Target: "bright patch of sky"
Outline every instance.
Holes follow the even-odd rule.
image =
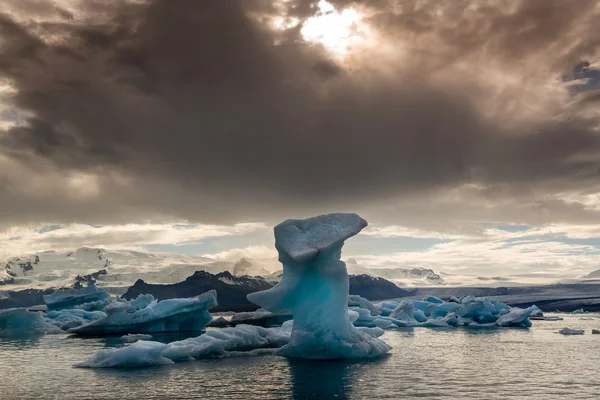
[[[600,268],[600,227],[596,225],[548,226],[541,227],[513,224],[479,223],[470,234],[449,234],[412,229],[396,225],[384,226],[371,225],[360,234],[346,242],[344,258],[355,258],[365,267],[426,267],[438,272],[456,274],[486,276],[532,274],[576,277]],[[151,252],[164,252],[195,256],[206,256],[221,260],[236,261],[243,257],[258,258],[276,258],[272,227],[262,223],[239,224],[230,226],[202,225],[183,222],[168,224],[136,224],[109,226],[73,225],[49,225],[25,228],[12,228],[0,233],[0,256],[6,258],[25,255],[45,250],[70,251],[84,246],[111,249],[132,249]]]

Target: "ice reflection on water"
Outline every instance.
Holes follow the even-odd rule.
[[[366,362],[293,360],[272,356],[235,358],[193,361],[167,366],[136,369],[75,369],[72,364],[85,359],[99,349],[124,345],[118,337],[107,338],[81,339],[60,335],[12,340],[0,339],[0,399],[178,399],[212,398],[241,399],[399,399],[403,398],[452,399],[598,399],[600,391],[600,335],[590,335],[591,328],[600,328],[600,315],[567,316],[565,321],[556,322],[534,321],[533,329],[407,329],[387,332],[383,338],[395,348],[388,357]],[[554,333],[564,326],[587,329],[585,336],[567,337]],[[166,342],[183,339],[179,334],[154,338]]]

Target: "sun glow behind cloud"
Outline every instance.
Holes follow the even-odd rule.
[[[305,20],[301,29],[301,33],[304,39],[308,42],[321,44],[335,55],[341,57],[345,56],[351,49],[366,43],[369,37],[369,31],[367,26],[361,23],[362,17],[355,9],[349,8],[339,11],[331,4],[326,1],[322,0],[317,5],[319,10],[314,16]]]

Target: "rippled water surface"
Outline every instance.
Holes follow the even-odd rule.
[[[188,362],[167,366],[138,369],[76,369],[71,364],[84,360],[99,349],[124,345],[119,339],[79,339],[62,335],[46,336],[35,339],[0,340],[0,399],[7,399],[255,399],[362,399],[366,398],[389,399],[413,398],[432,399],[600,399],[600,335],[591,335],[591,328],[600,329],[600,314],[565,316],[565,322],[535,321],[532,329],[410,329],[386,332],[383,339],[394,347],[391,354],[385,358],[370,362],[312,361],[290,360],[273,356],[242,357]],[[587,329],[584,336],[563,336],[555,332],[564,326]]]

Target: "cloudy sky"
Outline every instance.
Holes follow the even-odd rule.
[[[0,4],[0,255],[83,246],[132,247],[225,257],[272,256],[272,226],[283,220],[336,211],[354,211],[368,220],[371,226],[347,245],[346,253],[372,265],[421,266],[462,274],[581,274],[600,267],[600,7],[596,0],[372,0],[368,1],[252,0],[3,0]]]

